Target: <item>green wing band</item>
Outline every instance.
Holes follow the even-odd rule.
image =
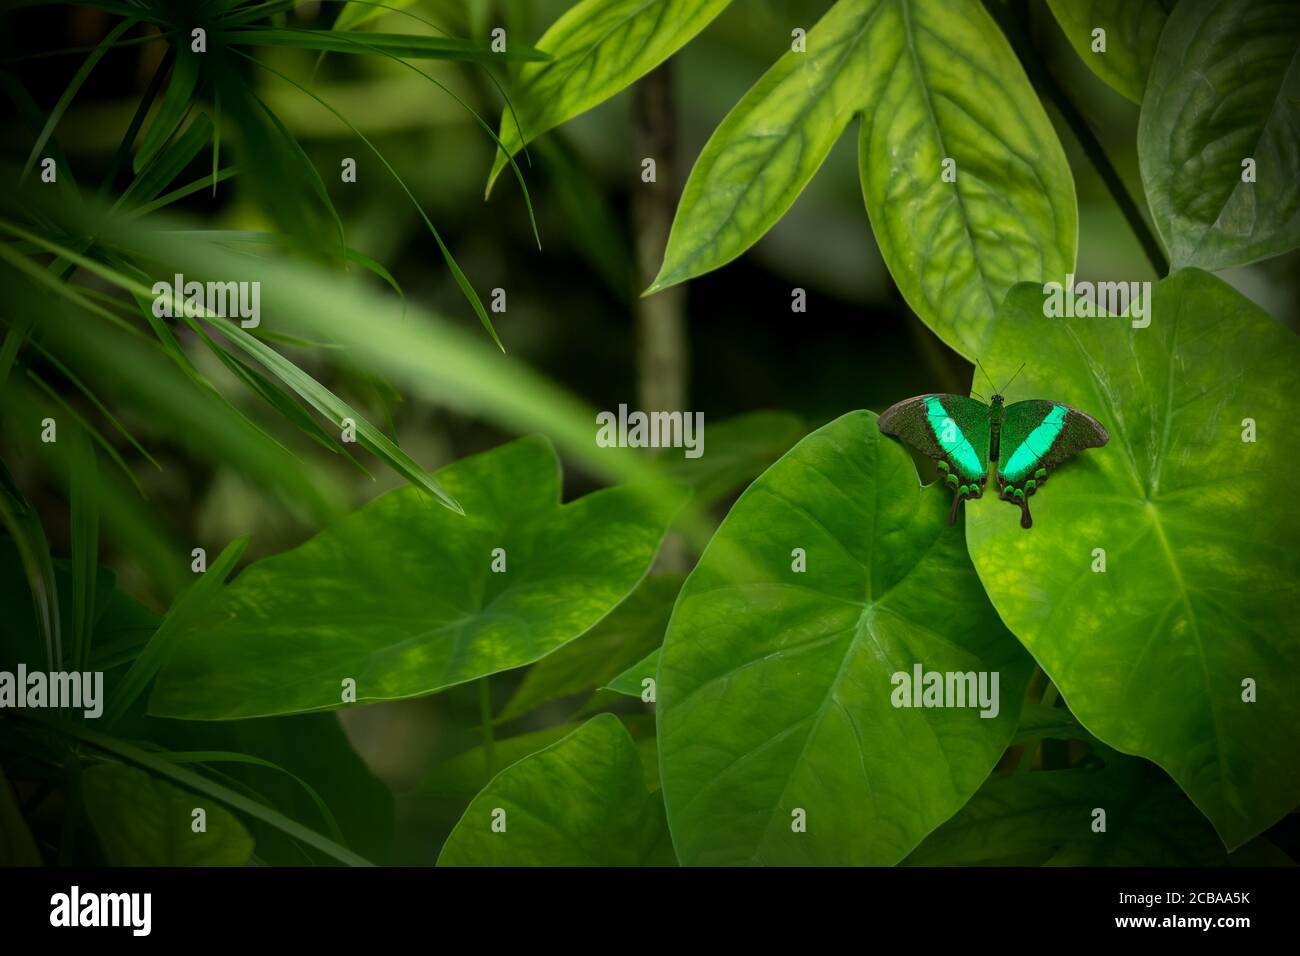
[[[1041,423],[1036,426],[1012,452],[1000,472],[1010,482],[1017,482],[1034,471],[1047,454],[1063,429],[1068,409],[1061,405],[1053,405],[1051,409]]]
[[[943,450],[966,475],[980,478],[986,474],[986,463],[967,438],[961,428],[943,404],[938,396],[928,396],[925,401],[927,419],[936,441]]]

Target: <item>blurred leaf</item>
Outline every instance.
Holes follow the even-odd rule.
[[[1300,245],[1300,181],[1296,174],[1300,148],[1296,131],[1300,126],[1300,17],[1292,0],[1185,0],[1175,8],[1160,39],[1140,117],[1137,141],[1143,181],[1155,224],[1170,253],[1174,270],[1187,265],[1216,270],[1282,254]],[[1253,164],[1253,181],[1246,182],[1246,160]]]
[[[696,505],[703,506],[746,486],[797,443],[808,431],[806,423],[793,413],[760,411],[737,416],[708,426],[706,453],[695,459],[685,458],[680,449],[663,449],[656,455],[666,477],[682,482],[693,488]]]
[[[497,150],[487,185],[488,192],[511,156],[534,138],[603,102],[650,71],[692,39],[726,7],[731,0],[580,0],[556,20],[537,43],[540,49],[554,58],[546,62],[526,64],[511,89],[516,115],[504,114],[499,133],[503,146]]]
[[[1049,706],[1031,702],[1023,705],[1013,744],[1019,744],[1041,738],[1061,740],[1077,740],[1092,741],[1092,736],[1078,722],[1066,708]]]
[[[561,507],[559,463],[548,441],[534,436],[443,468],[436,476],[466,506],[465,518],[433,506],[413,489],[400,489],[380,497],[293,551],[253,564],[224,592],[209,621],[192,628],[160,675],[149,706],[155,715],[201,719],[226,719],[339,708],[343,680],[354,679],[357,703],[415,697],[535,661],[586,631],[626,596],[648,570],[673,510],[647,489],[624,487],[601,490]],[[501,560],[506,570],[494,574],[492,564]]]
[[[1160,866],[1293,865],[1283,853],[1261,839],[1229,856],[1205,819],[1159,769],[1150,764],[1115,754],[1103,769],[1074,769],[993,776],[958,814],[929,836],[905,862],[911,866],[990,865],[1114,866]],[[1105,831],[1097,833],[1093,827],[1095,809],[1105,810]]]
[[[388,0],[384,3],[367,3],[349,2],[342,10],[331,28],[339,31],[348,30],[374,19],[411,6],[416,0]]]
[[[1086,65],[1109,86],[1134,103],[1141,104],[1151,66],[1167,15],[1163,0],[1048,0],[1052,13],[1072,46]],[[1099,51],[1093,49],[1096,29],[1104,30],[1104,48]]]
[[[49,546],[38,514],[21,493],[4,463],[0,460],[0,521],[9,532],[19,554],[35,611],[35,617],[44,646],[46,668],[50,671],[62,670],[62,641],[58,592]],[[31,427],[41,428],[40,422],[32,422]]]
[[[602,689],[609,689],[625,695],[640,698],[646,689],[642,682],[648,679],[656,679],[662,648],[657,647],[645,657],[610,680]]]
[[[437,862],[441,866],[669,866],[675,862],[660,798],[646,789],[642,760],[630,735],[615,716],[599,715],[556,743],[499,773],[471,803],[445,844]],[[493,832],[494,819],[504,819],[505,832]]]
[[[176,600],[113,694],[110,704],[105,713],[105,725],[111,727],[130,708],[174,651],[179,637],[201,620],[209,611],[226,578],[231,572],[248,544],[248,537],[243,537],[228,545],[205,572]]]
[[[490,780],[493,775],[484,747],[477,747],[440,762],[424,776],[411,792],[423,797],[435,797],[468,801],[478,794]],[[580,726],[577,721],[493,741],[494,759],[497,768],[508,767],[565,737]]]
[[[477,293],[441,236],[407,184],[369,138],[327,102],[283,73],[264,63],[235,51],[261,68],[293,86],[332,114],[366,145],[392,176],[414,207],[437,244],[445,262],[460,290],[499,349],[504,352],[505,348]]]
[[[172,750],[194,751],[231,750],[244,764],[218,764],[225,774],[258,791],[268,803],[288,818],[331,830],[319,804],[323,803],[341,831],[340,841],[366,858],[382,864],[391,857],[394,819],[392,793],[373,774],[353,749],[334,714],[315,714],[241,721],[204,722],[155,719],[136,712],[122,726],[122,732],[151,740]],[[327,856],[304,856],[303,846],[275,826],[252,819],[247,824],[257,840],[257,858],[271,865],[296,865],[334,862]]]
[[[429,771],[414,788],[405,794],[446,815],[444,838],[460,819],[471,800],[485,788],[497,772],[539,752],[582,726],[583,720],[574,720],[560,725],[495,740],[491,760],[483,746],[478,746],[441,761]],[[645,773],[646,786],[653,792],[659,790],[654,719],[651,713],[617,715],[636,744]]]
[[[489,47],[464,39],[406,34],[367,33],[363,35],[368,45],[402,57],[491,63],[501,61],[547,61],[546,53],[531,47],[510,41],[505,52],[495,52]],[[368,53],[350,39],[330,31],[280,27],[264,29],[246,29],[225,31],[221,36],[230,45],[261,46],[299,48],[340,53]]]
[[[24,819],[16,797],[5,776],[3,767],[0,767],[0,866],[11,867],[42,866],[42,859]]]
[[[586,633],[548,655],[531,667],[497,721],[505,722],[528,712],[545,702],[593,690],[661,644],[676,595],[684,579],[683,575],[670,574],[645,578],[633,593]]]
[[[80,777],[86,811],[110,865],[123,866],[241,866],[247,862],[253,850],[253,839],[235,817],[222,807],[123,763],[107,763],[87,768]],[[194,832],[192,810],[202,807],[206,814],[206,832]]]
[[[1043,290],[1031,283],[1015,288],[998,316],[985,365],[996,380],[1028,362],[1006,400],[1045,396],[1091,412],[1109,429],[1111,442],[1066,464],[1035,497],[1035,528],[1023,531],[1009,508],[992,499],[966,511],[968,550],[998,613],[1052,679],[1082,725],[1112,747],[1149,758],[1165,769],[1211,820],[1231,849],[1266,829],[1300,802],[1300,644],[1292,639],[1300,565],[1300,502],[1277,485],[1292,464],[1293,395],[1300,391],[1300,341],[1232,288],[1199,270],[1184,270],[1156,284],[1147,302],[1149,327],[1135,329],[1123,318],[1045,319]],[[1258,681],[1258,701],[1243,702],[1244,679]],[[1258,441],[1242,441],[1247,420],[1257,428]],[[1093,572],[1101,548],[1106,573]]]
[[[152,772],[154,776],[164,778],[200,796],[206,796],[248,817],[268,824],[336,860],[350,866],[369,866],[369,861],[334,841],[286,816],[275,809],[191,770],[168,761],[165,756],[149,751],[129,742],[77,725],[66,724],[54,725],[65,734]]]
[[[999,623],[965,552],[963,534],[946,521],[947,497],[939,486],[921,487],[908,452],[881,436],[874,413],[852,412],[813,432],[750,486],[729,513],[679,595],[658,666],[657,711],[664,796],[677,850],[683,864],[895,864],[966,801],[992,769],[1013,734],[1030,667],[1029,658]],[[998,674],[997,715],[981,718],[980,707],[895,708],[895,676],[922,667],[927,672]],[[806,811],[807,832],[793,830],[792,813]],[[804,549],[806,572],[794,569],[795,549]]]
[[[73,671],[81,671],[92,646],[98,565],[99,519],[96,487],[98,477],[94,451],[86,432],[80,429],[74,439],[71,474],[69,480],[73,579],[74,637],[70,664]]]

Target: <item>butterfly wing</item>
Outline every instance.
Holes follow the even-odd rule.
[[[946,483],[955,492],[950,516],[950,525],[955,523],[957,506],[962,499],[980,496],[987,481],[990,434],[989,407],[969,397],[947,394],[928,394],[904,400],[890,407],[879,417],[879,426],[882,432],[899,438],[920,452],[938,461]]]
[[[1087,413],[1063,404],[1046,400],[1028,400],[1006,406],[1000,432],[997,480],[1000,496],[1019,506],[1022,512],[1021,525],[1026,528],[1033,526],[1027,500],[1044,482],[1053,468],[1086,448],[1105,446],[1110,436],[1103,425]]]

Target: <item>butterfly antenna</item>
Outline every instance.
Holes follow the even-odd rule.
[[[1000,393],[1005,394],[1007,389],[1013,383],[1025,366],[1026,363],[1022,362],[1022,365],[1002,389]]]
[[[977,364],[982,372],[984,373],[986,378],[991,386],[996,390],[996,386],[992,379],[982,365],[982,362],[977,358]]]

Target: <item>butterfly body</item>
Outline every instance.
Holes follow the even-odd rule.
[[[963,500],[982,497],[991,472],[1000,496],[1020,508],[1022,528],[1033,526],[1028,501],[1039,490],[1053,468],[1084,448],[1104,446],[1109,436],[1104,426],[1089,414],[1058,402],[1036,399],[1007,404],[1002,394],[994,394],[989,404],[964,396],[936,393],[909,398],[890,407],[879,418],[880,431],[900,439],[938,462],[945,483],[954,492],[949,524],[955,524],[958,506]]]

